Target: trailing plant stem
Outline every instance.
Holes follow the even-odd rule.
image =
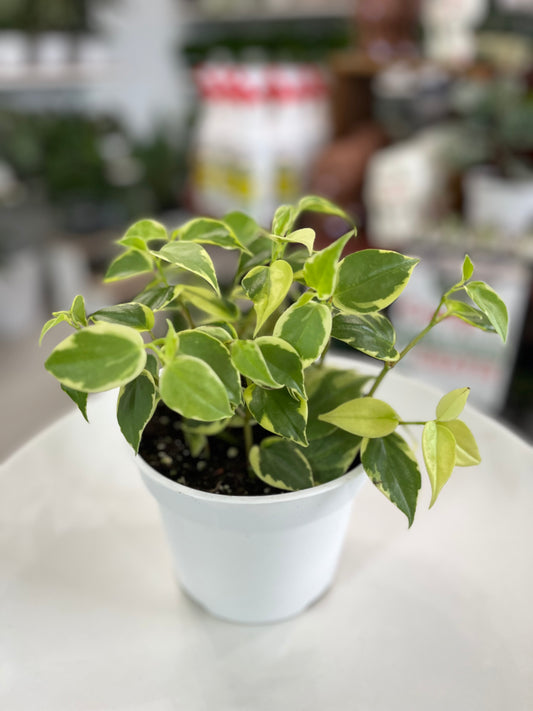
[[[251,449],[253,445],[253,437],[251,419],[251,415],[247,408],[246,408],[244,412],[244,417],[243,430],[246,458],[249,462],[249,454]]]
[[[395,362],[388,361],[384,363],[381,371],[374,382],[373,385],[368,394],[369,397],[373,395],[389,371],[407,355],[407,353],[411,350],[428,334],[431,329],[447,317],[446,313],[440,316],[438,316],[449,292],[446,293],[441,299],[428,325],[408,343],[400,353],[398,358]]]

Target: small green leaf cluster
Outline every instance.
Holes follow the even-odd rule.
[[[367,248],[341,257],[347,244],[357,233],[347,213],[322,197],[307,196],[295,205],[283,205],[276,211],[270,229],[264,229],[244,213],[232,212],[222,219],[194,218],[170,233],[161,223],[146,219],[135,223],[118,242],[122,250],[109,267],[104,280],[110,282],[146,274],[147,285],[133,300],[87,314],[82,296],[77,296],[69,310],[55,313],[41,333],[64,321],[75,330],[53,350],[44,365],[86,416],[87,394],[119,387],[117,417],[124,436],[136,451],[159,400],[181,416],[182,428],[195,457],[206,451],[209,439],[227,427],[240,428],[249,459],[250,474],[279,489],[296,490],[322,484],[346,473],[358,453],[370,479],[412,522],[422,478],[414,452],[401,434],[403,424],[422,425],[422,451],[435,500],[455,466],[468,466],[481,461],[472,433],[458,418],[465,404],[469,389],[454,390],[439,401],[435,420],[406,423],[389,404],[373,396],[386,375],[436,324],[453,316],[474,327],[506,337],[508,316],[502,300],[485,282],[471,280],[475,269],[469,257],[465,257],[460,281],[444,293],[427,327],[400,351],[396,347],[396,333],[384,310],[400,296],[419,260],[393,251]],[[379,374],[371,377],[326,366],[323,360],[333,339],[381,363]],[[314,250],[315,231],[297,224],[302,212],[313,211],[344,218],[350,230],[324,249]],[[209,250],[212,245],[236,253],[234,280],[221,285]],[[267,436],[254,446],[253,427],[263,428]]]

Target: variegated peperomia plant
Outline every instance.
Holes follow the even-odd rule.
[[[131,301],[86,314],[83,297],[77,296],[69,310],[57,312],[43,327],[42,336],[55,325],[66,321],[76,330],[54,349],[44,364],[86,416],[87,394],[119,387],[117,417],[124,436],[137,452],[144,429],[160,400],[181,416],[181,426],[194,456],[204,456],[208,439],[227,427],[240,428],[248,457],[250,474],[279,489],[297,490],[324,483],[345,473],[359,452],[364,469],[375,485],[406,515],[411,525],[422,478],[415,454],[400,433],[402,424],[422,425],[422,452],[433,493],[432,504],[456,466],[476,465],[481,459],[472,432],[459,418],[470,392],[467,386],[448,393],[437,403],[435,420],[406,423],[391,405],[374,396],[384,377],[435,325],[452,316],[506,339],[508,317],[504,303],[486,283],[472,279],[474,266],[466,255],[460,280],[444,293],[427,327],[401,350],[396,350],[394,326],[382,312],[401,294],[419,260],[393,251],[366,249],[340,257],[347,242],[355,236],[355,228],[324,249],[314,251],[315,232],[309,228],[294,229],[302,212],[315,211],[351,220],[342,210],[323,198],[309,196],[294,206],[283,205],[276,211],[270,231],[260,228],[250,217],[234,211],[221,220],[197,217],[169,234],[163,225],[150,219],[135,223],[118,242],[123,252],[112,262],[104,279],[109,282],[147,274],[147,286]],[[377,376],[364,376],[351,369],[341,370],[328,367],[323,360],[333,338],[382,363]],[[218,280],[212,258],[204,245],[214,245],[236,252],[234,280],[223,287]],[[269,435],[254,445],[253,427],[262,427]]]

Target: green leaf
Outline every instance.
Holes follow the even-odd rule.
[[[198,328],[218,338],[222,342],[226,342],[236,340],[238,337],[237,333],[234,327],[231,323],[223,321],[213,321],[206,325],[199,326]],[[222,336],[222,331],[225,331],[226,335]]]
[[[141,238],[135,236],[125,237],[117,240],[117,245],[118,244],[124,247],[138,250],[142,252],[148,252],[148,246]]]
[[[442,488],[450,477],[455,465],[456,457],[456,443],[455,438],[450,428],[440,422],[432,421],[425,424],[422,437],[422,448],[425,463],[432,489],[432,495],[430,507],[434,504]]]
[[[137,454],[144,428],[153,416],[158,400],[157,390],[152,375],[145,369],[138,377],[121,388],[118,398],[117,411],[117,419],[121,430],[125,438]]]
[[[303,280],[303,269],[306,262],[309,257],[308,251],[304,248],[296,248],[298,249],[293,249],[284,254],[284,260],[288,262],[293,270],[295,279]],[[312,291],[309,295],[313,296]]]
[[[257,384],[264,387],[277,389],[284,385],[279,382],[272,376],[264,357],[258,344],[255,340],[238,340],[233,343],[231,347],[231,354],[233,362],[240,373]]]
[[[64,385],[61,385],[61,389],[66,393],[77,406],[86,421],[88,422],[87,407],[88,394],[85,392],[75,390]]]
[[[454,420],[445,422],[445,426],[451,431],[455,438],[456,444],[456,458],[455,465],[461,467],[478,465],[481,461],[481,456],[473,434],[465,423],[459,420]]]
[[[308,254],[312,254],[314,242],[316,235],[314,230],[310,228],[303,228],[282,236],[278,236],[278,239],[285,242],[302,244],[306,247]]]
[[[399,354],[394,346],[396,339],[396,335],[392,324],[389,319],[379,313],[362,315],[350,314],[338,314],[333,318],[332,329],[332,337],[345,342],[353,348],[374,358],[385,361],[397,361]]]
[[[151,353],[147,353],[145,368],[153,377],[154,381],[158,381],[159,367],[157,358]]]
[[[291,229],[297,217],[297,212],[296,208],[290,205],[280,205],[275,212],[272,223],[272,233],[277,236],[283,236]]]
[[[42,328],[39,340],[39,345],[41,345],[43,339],[46,334],[50,329],[63,322],[68,321],[68,315],[64,312],[59,312],[55,317],[47,321]]]
[[[335,369],[323,366],[312,366],[305,373],[305,382],[308,395],[308,415],[307,436],[310,441],[324,437],[336,431],[336,426],[332,424],[319,419],[320,415],[328,412],[345,402],[360,397],[369,377],[358,375],[356,371]]]
[[[235,235],[240,243],[249,249],[256,240],[261,231],[260,227],[254,219],[244,213],[236,211],[226,214],[223,218],[223,223],[229,227]]]
[[[336,429],[324,437],[310,441],[308,446],[302,451],[311,466],[314,480],[318,484],[329,482],[343,475],[351,466],[361,445],[361,438],[339,429]]]
[[[305,196],[299,201],[297,209],[297,216],[307,211],[340,217],[349,223],[353,225],[353,221],[350,215],[343,210],[338,206],[323,197],[315,196]]]
[[[338,280],[333,299],[335,306],[347,312],[364,313],[379,311],[391,304],[400,294],[407,284],[414,268],[420,260],[406,257],[396,252],[376,249],[368,249],[351,254],[344,258],[340,264]]]
[[[376,487],[407,516],[410,526],[412,525],[414,518],[418,493],[421,485],[421,477],[417,462],[413,453],[403,438],[395,432],[385,437],[374,439],[364,440],[362,445],[361,460],[366,473]]]
[[[125,234],[117,243],[127,246],[133,246],[137,244],[146,246],[150,241],[166,241],[168,238],[166,228],[160,223],[154,220],[148,219],[143,219],[131,225]]]
[[[217,339],[222,343],[230,343],[236,338],[236,334],[232,334],[225,328],[221,325],[215,325],[212,324],[208,325],[198,326],[196,329],[197,331],[205,333]]]
[[[125,384],[139,375],[145,366],[146,354],[142,337],[138,332],[128,327],[101,322],[74,333],[58,344],[45,362],[45,368],[64,385],[75,390],[87,392],[98,392],[108,390]]]
[[[339,217],[347,221],[351,225],[353,225],[353,220],[346,212],[336,205],[324,198],[317,196],[306,196],[301,199],[296,206],[286,205],[282,205],[276,210],[272,224],[272,233],[277,236],[285,236],[292,228],[301,214],[307,211],[335,216]]]
[[[286,388],[271,390],[267,390],[253,384],[244,391],[245,401],[252,415],[263,428],[271,432],[306,446],[307,442],[305,431],[307,416],[307,402],[302,398],[293,398]]]
[[[472,276],[474,272],[474,266],[468,254],[466,254],[463,262],[462,269],[462,276],[463,282],[468,281]]]
[[[293,272],[289,264],[283,260],[277,260],[269,266],[259,266],[254,268],[243,278],[242,283],[243,288],[248,297],[253,301],[256,314],[256,324],[254,335],[256,334],[268,318],[283,302],[292,284]]]
[[[184,300],[218,320],[227,321],[235,321],[239,315],[238,307],[231,301],[224,297],[218,297],[207,288],[191,286],[187,286],[181,292],[180,296]]]
[[[197,458],[204,450],[208,445],[208,439],[206,435],[204,435],[186,431],[184,429],[183,434],[188,448],[192,457]]]
[[[246,247],[240,242],[230,226],[221,220],[199,217],[201,218],[195,218],[176,230],[173,237],[177,236],[180,241],[195,242],[205,244],[210,244],[221,247],[225,249],[237,249],[244,252],[248,251]]]
[[[160,310],[167,306],[175,297],[175,287],[171,286],[156,284],[158,285],[150,285],[141,291],[133,300],[135,302],[144,304],[154,311]]]
[[[495,333],[495,328],[483,312],[470,305],[460,301],[452,299],[446,299],[444,303],[448,313],[481,330]]]
[[[326,305],[311,301],[301,306],[295,304],[285,311],[276,323],[273,335],[285,340],[293,346],[302,359],[305,368],[320,356],[329,341],[331,330],[331,311]]]
[[[128,278],[134,276],[152,271],[153,265],[152,258],[146,253],[132,249],[121,254],[112,261],[104,277],[104,283],[112,282]]]
[[[460,415],[464,408],[471,389],[468,387],[463,387],[449,392],[442,397],[439,402],[436,409],[437,420],[442,422],[456,419]]]
[[[303,369],[302,362],[296,350],[288,343],[282,339],[271,336],[258,337],[255,342],[257,343],[269,370],[274,380],[299,394],[302,398],[306,398]]]
[[[213,263],[207,251],[199,244],[192,242],[174,242],[176,241],[164,245],[158,252],[152,252],[153,256],[160,258],[180,268],[195,274],[206,281],[215,291],[220,296],[220,291]]]
[[[186,355],[179,355],[162,369],[160,380],[160,390],[161,398],[168,407],[187,418],[201,420],[209,422],[226,418],[232,416],[232,411],[225,386],[212,368],[200,359]]]
[[[78,295],[74,297],[71,307],[68,311],[65,310],[53,312],[53,318],[47,321],[42,328],[39,340],[39,345],[41,345],[43,338],[49,330],[60,323],[65,322],[77,329],[86,327],[88,324],[83,296]]]
[[[292,491],[309,488],[314,485],[312,470],[304,454],[295,447],[291,442],[277,437],[271,437],[263,440],[260,445],[252,447],[250,454],[250,463],[256,476],[270,486],[285,490]]]
[[[315,294],[312,290],[308,289],[302,293],[297,300],[293,305],[296,308],[303,306],[313,300],[315,296]]]
[[[86,327],[88,324],[85,307],[84,299],[82,295],[76,295],[72,303],[70,311],[74,326]]]
[[[248,253],[241,253],[236,274],[236,282],[255,266],[262,265],[270,261],[274,242],[270,236],[265,236],[264,233],[260,233],[254,240],[247,244]]]
[[[173,322],[169,319],[167,319],[167,332],[162,341],[162,358],[163,362],[170,362],[175,357],[178,344],[178,337]]]
[[[508,323],[508,312],[505,304],[495,291],[485,283],[480,280],[475,282],[471,282],[465,286],[466,291],[472,300],[486,316],[504,343],[507,339]]]
[[[201,435],[209,436],[218,434],[226,428],[231,418],[220,420],[213,422],[205,422],[194,420],[182,419],[181,427],[184,432]]]
[[[365,397],[347,401],[328,413],[322,414],[319,419],[330,423],[348,432],[367,438],[379,438],[384,437],[393,432],[399,424],[399,417],[388,403],[371,397]]]
[[[239,374],[232,362],[228,350],[218,339],[204,332],[194,329],[179,332],[178,354],[192,356],[201,360],[210,366],[223,384],[225,388],[230,402],[237,406],[241,401],[241,387]]]
[[[305,393],[302,364],[298,354],[286,341],[273,337],[260,337],[255,340],[237,341],[233,344],[231,349],[233,361],[238,369],[243,375],[262,387],[278,389],[285,386],[290,390],[295,390],[301,397],[305,398]]]
[[[350,237],[354,234],[353,230],[347,234],[340,238],[324,249],[313,254],[305,263],[303,271],[306,284],[317,292],[318,298],[322,300],[329,299],[334,292],[337,280],[337,265],[343,250]]]
[[[151,330],[154,326],[154,315],[151,309],[145,305],[140,303],[130,302],[100,309],[91,315],[91,319],[98,321],[103,321],[125,325],[140,331],[146,331]]]

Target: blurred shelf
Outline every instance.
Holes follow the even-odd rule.
[[[438,64],[422,56],[404,56],[392,57],[386,61],[380,62],[376,61],[367,55],[357,50],[350,50],[334,53],[330,59],[330,68],[340,77],[352,77],[371,78],[388,67],[396,63],[403,63],[415,67],[434,66]],[[438,65],[442,70],[453,76],[468,76],[475,75],[492,76],[493,68],[488,61],[476,61],[460,65]]]
[[[54,71],[41,68],[37,65],[28,65],[13,71],[7,72],[0,67],[0,92],[16,92],[56,90],[75,90],[89,84],[99,82],[108,79],[112,70],[112,65],[104,65],[96,67],[75,64],[63,66]]]

